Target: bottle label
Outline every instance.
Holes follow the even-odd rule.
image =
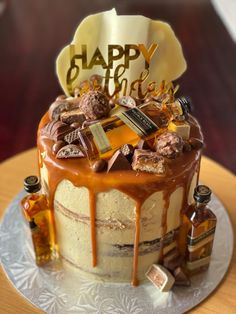
[[[210,263],[210,256],[208,256],[203,258],[190,262],[188,261],[186,264],[188,270],[194,270],[207,265]]]
[[[214,227],[205,232],[200,235],[196,237],[191,237],[189,234],[187,237],[187,243],[189,252],[192,252],[198,249],[203,246],[209,242],[214,240],[214,236],[215,230],[216,227],[214,225]]]
[[[100,152],[103,153],[110,151],[112,148],[108,138],[103,128],[99,121],[98,123],[92,124],[89,128],[93,136],[95,144]]]
[[[141,137],[144,137],[150,135],[150,134],[155,132],[159,129],[157,125],[146,115],[139,109],[137,108],[132,108],[117,115],[122,121],[138,135]]]

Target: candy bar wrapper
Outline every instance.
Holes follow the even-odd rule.
[[[95,73],[102,76],[109,94],[113,95],[122,88],[122,95],[133,95],[137,94],[140,97],[147,84],[154,81],[158,86],[163,80],[169,82],[179,77],[186,70],[186,63],[183,55],[181,46],[172,29],[169,24],[159,21],[152,20],[143,16],[127,16],[117,15],[115,9],[112,10],[88,16],[81,22],[76,31],[72,42],[61,51],[56,62],[56,69],[59,80],[64,92],[68,95],[73,95],[73,91],[75,87]],[[143,86],[138,86],[140,82]]]
[[[168,292],[172,287],[175,281],[174,277],[172,275],[167,269],[160,265],[154,264],[148,269],[147,273],[146,271],[146,276],[160,291],[164,292]]]

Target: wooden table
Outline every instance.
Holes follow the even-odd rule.
[[[30,149],[7,160],[0,165],[0,172],[1,176],[0,187],[1,191],[0,208],[0,215],[3,215],[5,209],[12,199],[22,188],[22,180],[28,175],[33,174],[37,174],[36,149]],[[236,225],[236,213],[235,209],[236,197],[236,176],[215,162],[203,156],[202,163],[202,169],[200,177],[202,182],[210,186],[216,195],[221,199],[228,210],[234,229]],[[203,314],[212,313],[228,314],[236,312],[236,300],[235,296],[236,280],[236,255],[234,251],[232,263],[225,279],[218,288],[209,298],[189,313],[199,313]],[[0,268],[0,313],[9,314],[22,313],[26,314],[43,313],[33,306],[19,294],[8,280]]]

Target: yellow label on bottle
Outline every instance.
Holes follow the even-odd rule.
[[[209,264],[210,262],[210,256],[209,256],[202,258],[192,262],[188,262],[186,263],[187,269],[191,271],[192,270],[194,270]]]
[[[95,144],[96,144],[98,150],[102,153],[112,150],[112,148],[108,138],[100,123],[101,122],[99,122],[89,126],[89,128],[93,136]]]

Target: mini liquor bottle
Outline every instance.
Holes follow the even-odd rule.
[[[21,200],[21,206],[24,217],[28,221],[31,232],[34,249],[35,253],[36,263],[39,267],[43,265],[55,258],[56,254],[54,243],[54,233],[52,219],[52,214],[49,208],[48,201],[45,195],[41,193],[41,185],[37,176],[30,176],[24,179],[24,186],[25,190],[28,194]]]
[[[191,103],[189,97],[181,97],[176,99],[174,103],[170,104],[162,104],[152,101],[135,108],[129,109],[103,121],[95,123],[79,131],[75,130],[79,139],[81,147],[84,152],[90,160],[110,157],[112,153],[124,144],[129,144],[136,146],[140,139],[144,137],[147,142],[149,141],[151,146],[154,140],[155,136],[164,131],[168,127],[168,123],[172,120],[178,119],[178,117],[183,117],[191,111]]]
[[[186,266],[190,274],[193,274],[208,268],[210,261],[214,238],[217,219],[215,215],[207,206],[207,205],[210,200],[211,196],[211,190],[207,186],[203,185],[198,185],[194,191],[194,197],[195,203],[189,206],[183,217],[183,225],[187,232],[186,255]]]

